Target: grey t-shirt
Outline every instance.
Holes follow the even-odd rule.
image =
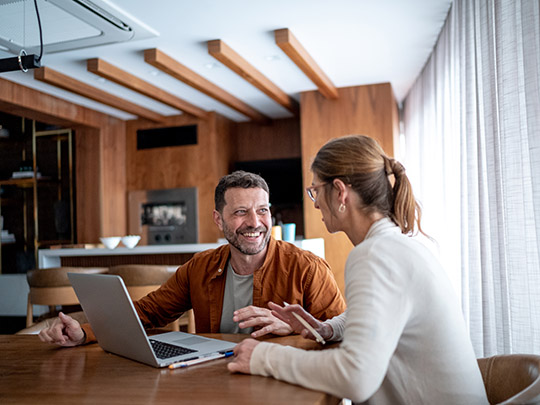
[[[233,321],[233,315],[234,311],[253,304],[253,275],[239,275],[235,273],[229,261],[227,265],[227,271],[222,313],[220,327],[220,333],[243,333],[248,334],[253,331],[253,327],[242,329],[239,328],[238,323]]]

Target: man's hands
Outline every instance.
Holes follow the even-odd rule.
[[[58,318],[54,321],[52,325],[40,331],[39,336],[42,342],[52,343],[66,347],[70,347],[80,345],[84,343],[86,339],[86,336],[79,323],[71,317],[60,312]]]
[[[273,315],[271,310],[253,306],[248,306],[234,312],[233,317],[233,322],[239,322],[239,327],[242,328],[254,327],[259,329],[251,333],[251,336],[255,338],[263,336],[270,333],[282,336],[289,335],[293,330],[289,324]]]
[[[333,330],[331,326],[318,320],[303,309],[303,307],[297,304],[283,307],[272,302],[269,302],[268,305],[271,310],[273,315],[285,322],[291,327],[293,331],[300,334],[305,338],[315,340],[315,336],[302,325],[292,314],[294,312],[307,321],[321,336],[324,340],[330,340],[333,335]]]

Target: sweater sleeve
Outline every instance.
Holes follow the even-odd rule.
[[[324,322],[332,327],[333,333],[329,341],[342,341],[345,329],[346,316],[347,310],[345,312]]]
[[[265,342],[257,345],[252,354],[250,365],[252,374],[268,376],[313,389],[324,391],[337,396],[349,398],[354,402],[362,402],[368,399],[378,390],[385,376],[391,358],[408,317],[409,307],[398,285],[389,280],[381,262],[363,257],[350,258],[347,263],[348,275],[346,294],[348,307],[343,333],[336,327],[335,335],[343,334],[343,340],[339,348],[320,351],[307,351]],[[340,318],[328,322],[337,325],[345,319],[345,314]]]

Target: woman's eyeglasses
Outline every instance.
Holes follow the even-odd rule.
[[[306,191],[310,199],[314,202],[315,202],[318,193],[317,189],[322,186],[328,183],[324,182],[319,184],[310,186],[306,188]]]

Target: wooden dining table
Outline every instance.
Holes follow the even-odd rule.
[[[135,405],[140,404],[216,403],[223,404],[338,404],[340,399],[325,393],[264,377],[230,373],[226,367],[231,358],[220,359],[179,369],[155,368],[103,351],[97,343],[71,348],[63,348],[41,342],[37,335],[0,335],[0,404],[90,404],[94,405],[119,404]],[[264,340],[311,350],[319,350],[324,348],[315,342],[294,335],[283,337],[272,337]],[[246,339],[247,335],[223,334],[202,334],[211,337],[236,342]]]

